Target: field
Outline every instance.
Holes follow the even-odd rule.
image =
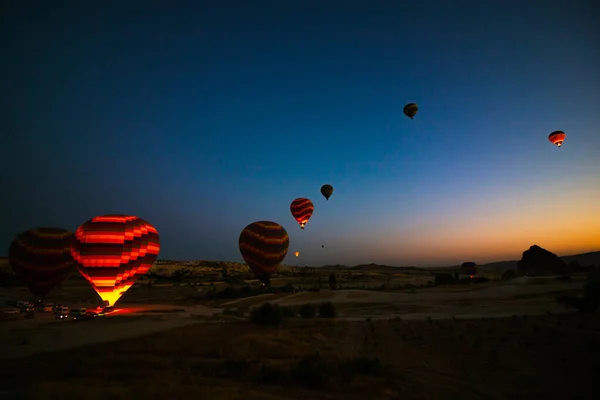
[[[600,372],[600,321],[597,315],[584,317],[571,314],[553,316],[517,317],[505,319],[423,321],[394,319],[377,321],[294,320],[278,328],[257,327],[247,322],[234,322],[219,324],[199,323],[151,335],[99,345],[90,345],[74,350],[43,354],[3,362],[1,368],[3,398],[41,398],[51,395],[64,399],[90,398],[135,399],[179,399],[208,397],[212,399],[333,399],[343,397],[353,399],[591,399],[600,394],[593,380]]]
[[[573,276],[568,280],[547,277],[500,280],[496,270],[480,283],[435,286],[432,271],[416,270],[314,271],[304,274],[293,268],[274,278],[273,286],[290,289],[264,293],[253,280],[245,286],[242,273],[230,268],[224,274],[220,265],[199,273],[153,273],[123,295],[113,314],[78,323],[55,320],[51,314],[39,313],[32,320],[13,315],[0,321],[0,397],[8,399],[35,399],[50,395],[65,399],[184,399],[205,396],[215,399],[587,399],[600,398],[600,390],[592,378],[600,374],[600,319],[598,313],[569,313],[555,301],[557,294],[580,293],[587,276]],[[249,312],[267,301],[297,312],[300,305],[332,302],[338,317],[305,319],[288,315],[278,327],[257,326],[248,319]],[[99,300],[85,280],[68,279],[46,300],[81,307],[95,307]],[[0,288],[0,303],[5,299],[28,299],[28,290],[17,283]],[[325,289],[330,273],[335,273],[339,290]],[[233,289],[246,290],[242,296]],[[314,290],[321,280],[321,291]]]

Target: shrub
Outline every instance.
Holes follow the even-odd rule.
[[[250,362],[243,360],[239,360],[227,359],[221,363],[217,369],[218,375],[228,378],[237,378],[243,376],[248,370],[250,366]]]
[[[302,318],[314,318],[316,315],[316,309],[314,305],[312,304],[308,303],[301,306],[300,310],[300,314]]]
[[[292,371],[293,378],[301,385],[312,388],[321,388],[329,382],[331,374],[323,360],[318,356],[304,357]]]
[[[267,365],[262,365],[260,371],[260,379],[261,383],[268,384],[282,384],[286,383],[288,379],[288,375],[286,371],[276,367]]]
[[[330,288],[332,290],[336,288],[336,277],[334,273],[330,274],[328,280],[328,284]]]
[[[259,325],[277,326],[281,324],[283,320],[283,314],[281,308],[277,304],[265,303],[258,309],[253,309],[251,315],[251,321]]]
[[[584,296],[591,299],[596,299],[600,302],[600,275],[596,274],[589,278],[589,282],[584,285]]]
[[[325,318],[333,318],[337,315],[335,307],[332,302],[326,302],[319,305],[319,313],[320,317]]]
[[[436,273],[434,276],[434,283],[436,286],[439,285],[444,285],[455,284],[457,281],[454,276],[449,273]]]
[[[372,358],[362,357],[358,357],[346,362],[342,366],[342,378],[347,381],[352,381],[356,375],[368,375],[376,377],[380,376],[383,372],[383,366],[381,362],[378,357]]]
[[[502,275],[501,279],[506,280],[508,280],[513,279],[517,277],[517,274],[515,270],[511,269],[507,269]]]
[[[284,318],[293,318],[297,317],[297,312],[294,307],[288,306],[283,306],[285,307],[281,307],[282,313]]]

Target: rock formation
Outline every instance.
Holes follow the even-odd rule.
[[[520,275],[535,275],[558,274],[568,272],[567,264],[556,255],[551,252],[536,245],[533,245],[527,250],[523,252],[522,258],[517,265],[517,270]]]

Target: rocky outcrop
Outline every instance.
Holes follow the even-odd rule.
[[[517,270],[520,275],[541,275],[565,273],[568,272],[567,264],[555,254],[534,244],[527,250],[523,252],[522,258],[517,265]]]

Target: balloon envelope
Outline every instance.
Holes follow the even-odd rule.
[[[106,215],[95,217],[83,224],[76,230],[71,248],[71,253],[76,263],[78,271],[88,280],[107,306],[113,306],[118,300],[134,283],[139,276],[147,273],[158,256],[160,249],[160,241],[157,229],[144,220],[135,216],[119,215]]]
[[[321,187],[321,192],[324,197],[325,197],[327,201],[332,194],[334,190],[334,189],[331,185],[327,184],[326,184]]]
[[[71,273],[75,271],[75,265],[70,252],[71,243],[73,236],[72,232],[65,229],[52,227],[39,227],[18,234],[9,247],[8,254],[8,260],[15,273],[29,288],[32,294],[40,299],[45,298],[52,289],[67,277]]]
[[[412,120],[418,111],[418,105],[414,103],[410,103],[406,105],[405,105],[403,109],[404,114]]]
[[[562,131],[554,131],[548,136],[549,141],[559,147],[561,147],[563,143],[566,138],[566,134]]]
[[[300,225],[301,229],[304,229],[305,224],[306,224],[312,215],[314,208],[312,201],[306,198],[296,198],[291,204],[290,209],[293,216]]]
[[[242,256],[256,277],[265,284],[269,283],[271,274],[275,271],[287,254],[289,246],[289,237],[285,229],[280,225],[274,222],[268,221],[257,221],[246,226],[242,231],[239,238],[239,248]]]
[[[464,272],[465,273],[471,276],[475,275],[477,272],[477,264],[473,262],[466,262],[461,265],[461,268]]]

